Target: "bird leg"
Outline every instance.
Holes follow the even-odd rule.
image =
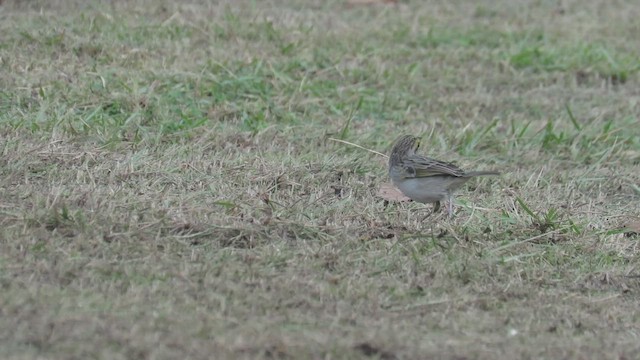
[[[440,201],[436,201],[434,204],[434,206],[432,212],[427,214],[421,221],[422,222],[423,222],[428,218],[433,215],[440,210]]]
[[[440,205],[441,207],[440,201],[436,201],[434,204],[433,212],[431,213],[435,213],[439,211],[440,209]]]
[[[453,197],[454,196],[450,195],[448,197],[448,213],[450,219],[453,215]]]

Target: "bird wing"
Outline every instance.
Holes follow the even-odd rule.
[[[417,155],[412,155],[405,159],[404,163],[409,173],[414,174],[414,177],[425,177],[441,175],[447,175],[457,177],[461,177],[465,175],[464,171],[455,165],[450,163],[445,162]]]

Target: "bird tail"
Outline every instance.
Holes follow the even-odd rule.
[[[470,172],[465,173],[465,177],[486,176],[487,175],[500,175],[500,173],[496,171],[472,171]]]

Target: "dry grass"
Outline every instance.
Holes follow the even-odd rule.
[[[188,2],[142,1],[84,2],[5,1],[0,7],[0,353],[1,358],[381,358],[494,359],[498,358],[631,359],[640,357],[638,233],[622,229],[640,215],[640,129],[639,125],[637,7],[633,1],[616,1],[615,7],[596,1],[533,2],[525,1],[354,3],[311,1],[231,2],[216,4],[196,0]],[[426,153],[471,168],[504,170],[503,177],[473,181],[459,194],[456,218],[427,217],[430,208],[416,203],[388,203],[376,195],[386,179],[385,158],[328,138],[337,138],[382,152],[402,133],[422,134]]]

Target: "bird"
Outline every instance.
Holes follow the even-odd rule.
[[[415,153],[421,144],[419,138],[411,135],[402,135],[394,143],[389,158],[389,175],[394,185],[406,196],[419,203],[434,203],[433,213],[439,211],[441,201],[448,201],[448,214],[451,218],[453,214],[453,193],[474,176],[501,175],[496,171],[465,171],[453,164],[429,158]]]

